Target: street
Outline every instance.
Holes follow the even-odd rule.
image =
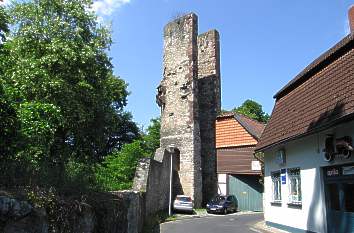
[[[245,214],[241,215],[237,214],[230,214],[225,216],[221,215],[211,215],[199,218],[188,219],[165,223],[161,225],[161,233],[225,233],[260,233],[267,232],[255,228],[253,225],[263,219],[263,213],[254,213],[250,214]]]

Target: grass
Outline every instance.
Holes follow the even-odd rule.
[[[177,217],[174,215],[167,217],[164,222],[174,221],[177,220]]]
[[[200,208],[198,209],[194,209],[195,213],[198,215],[205,215],[207,213],[205,208]]]

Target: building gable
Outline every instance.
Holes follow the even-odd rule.
[[[235,119],[234,114],[231,115],[223,116],[217,118],[216,123],[216,148],[234,147],[250,145],[255,145],[257,144],[257,140]]]
[[[280,91],[275,95],[276,101],[270,120],[257,146],[256,151],[260,151],[275,145],[281,143],[304,136],[329,127],[342,121],[353,117],[354,113],[354,35],[353,33],[345,38],[332,48],[322,55],[311,64]]]

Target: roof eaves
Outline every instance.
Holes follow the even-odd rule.
[[[234,113],[232,112],[227,112],[223,113],[219,115],[216,117],[217,119],[224,118],[233,117],[234,115]]]
[[[300,134],[290,137],[286,138],[271,144],[266,145],[260,148],[256,147],[255,149],[255,153],[264,151],[275,147],[276,146],[295,140],[302,138],[309,135],[323,131],[340,124],[343,123],[353,120],[354,120],[354,113],[352,113],[329,123],[313,129],[313,130]]]
[[[256,145],[256,143],[245,143],[243,144],[231,144],[227,145],[217,146],[216,149],[222,149],[237,148],[251,147],[255,147]]]

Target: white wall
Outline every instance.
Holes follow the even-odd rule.
[[[267,221],[292,227],[317,232],[326,232],[326,214],[324,190],[323,182],[322,167],[332,165],[354,162],[354,155],[348,160],[337,158],[334,162],[328,163],[323,160],[323,151],[326,134],[334,133],[335,137],[350,136],[354,139],[354,121],[338,127],[285,144],[272,149],[265,152],[265,175],[264,211],[265,221]],[[300,167],[301,173],[302,208],[292,208],[287,205],[289,189],[288,184],[288,179],[286,184],[282,185],[282,202],[281,206],[272,205],[272,187],[271,172],[278,171],[283,168],[293,168]],[[284,148],[286,152],[286,164],[281,166],[276,163],[275,159],[276,151],[281,148]]]

